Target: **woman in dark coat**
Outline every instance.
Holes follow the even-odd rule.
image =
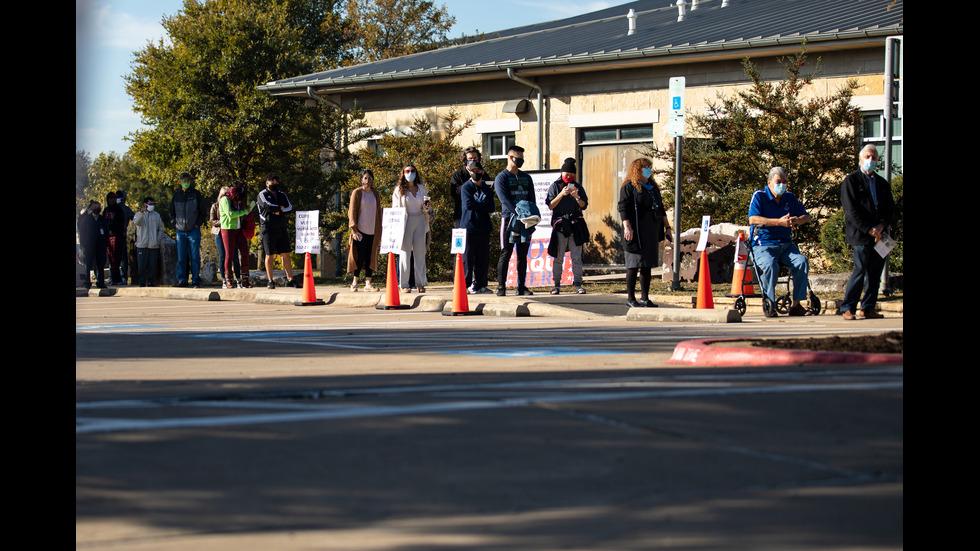
[[[623,238],[627,276],[627,302],[630,307],[656,307],[657,305],[648,299],[651,280],[651,269],[659,264],[659,242],[664,239],[671,239],[670,232],[660,190],[652,179],[652,163],[649,159],[641,158],[633,161],[627,172],[626,178],[621,187],[618,204],[618,211],[623,224]],[[637,275],[639,275],[641,290],[641,300],[635,300],[635,290]]]

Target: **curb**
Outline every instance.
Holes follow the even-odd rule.
[[[672,365],[709,366],[751,366],[774,365],[824,364],[886,364],[903,363],[903,354],[854,353],[760,348],[751,346],[736,346],[737,343],[746,342],[746,339],[716,339],[714,340],[695,340],[683,341],[677,345],[671,357],[666,363]],[[728,343],[732,346],[717,345],[713,343]]]
[[[630,308],[626,316],[627,321],[661,321],[707,323],[739,323],[742,319],[741,315],[735,310],[723,309],[695,309],[664,307],[656,308]]]

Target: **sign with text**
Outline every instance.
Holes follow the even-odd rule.
[[[313,210],[311,211],[297,211],[295,215],[295,253],[308,253],[316,255],[320,255],[319,218],[319,210]]]
[[[686,81],[686,77],[673,77],[669,79],[669,97],[667,134],[670,136],[683,136],[684,132],[685,115],[684,110],[684,97]]]
[[[382,215],[382,234],[379,252],[384,253],[399,253],[402,249],[404,238],[404,233],[407,216],[407,212],[405,208],[384,208]]]
[[[452,241],[450,254],[465,253],[466,241],[466,230],[462,228],[454,228],[452,231]]]
[[[561,177],[561,171],[527,171],[534,183],[535,202],[538,207],[541,217],[532,236],[527,258],[528,262],[525,285],[529,287],[554,286],[553,274],[552,270],[555,260],[547,254],[552,231],[551,223],[552,217],[552,212],[546,201],[548,190],[553,182]],[[573,278],[571,268],[570,254],[566,253],[561,260],[563,267],[562,278],[562,284],[571,284]],[[507,286],[517,286],[517,259],[516,254],[511,257],[508,267],[507,278]]]

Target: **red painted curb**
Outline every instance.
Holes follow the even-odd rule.
[[[805,364],[834,364],[853,363],[868,364],[903,363],[903,354],[857,353],[759,348],[748,346],[719,346],[712,343],[733,343],[745,342],[745,339],[717,339],[713,340],[690,340],[679,343],[667,363],[674,364],[716,366],[743,366]]]

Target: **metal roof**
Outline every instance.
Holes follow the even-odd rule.
[[[321,91],[337,88],[383,84],[409,84],[416,79],[469,76],[513,70],[547,69],[590,70],[589,65],[605,62],[630,63],[646,59],[684,54],[735,51],[786,45],[798,45],[805,39],[809,45],[830,42],[862,41],[903,34],[903,0],[710,0],[701,0],[696,10],[691,10],[692,0],[686,0],[687,12],[683,21],[678,21],[679,10],[674,0],[640,0],[573,17],[489,33],[486,40],[270,82],[258,88],[275,93],[290,94],[311,87]],[[636,31],[629,36],[627,13],[632,9],[636,14]]]

